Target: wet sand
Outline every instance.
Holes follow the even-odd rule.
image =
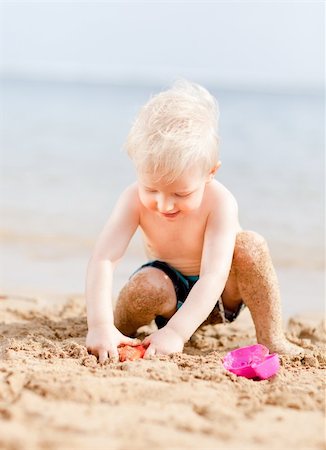
[[[95,357],[88,354],[84,345],[87,327],[84,301],[81,296],[68,297],[49,306],[44,299],[2,296],[0,300],[0,448],[11,450],[36,449],[115,449],[119,450],[140,449],[251,449],[325,449],[324,424],[325,352],[326,332],[322,318],[295,317],[288,321],[286,331],[288,339],[306,348],[306,353],[296,357],[281,357],[281,367],[279,373],[269,380],[261,381],[246,380],[229,373],[222,367],[222,359],[226,352],[238,347],[255,343],[255,333],[248,311],[243,312],[234,324],[209,326],[197,332],[186,346],[183,354],[155,357],[150,360],[98,365]],[[145,328],[141,337],[151,330]]]

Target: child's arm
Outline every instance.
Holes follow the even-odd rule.
[[[88,333],[86,340],[86,345],[89,351],[98,356],[102,363],[107,357],[107,353],[111,357],[115,357],[118,355],[117,348],[117,344],[130,342],[131,340],[123,335],[114,327],[112,303],[112,286],[113,270],[117,261],[122,257],[127,247],[139,224],[139,218],[138,197],[136,185],[132,185],[125,190],[121,195],[109,219],[99,237],[88,265],[86,285],[86,299],[87,311]]]
[[[223,291],[227,281],[231,267],[237,231],[238,231],[238,211],[237,204],[234,198],[230,194],[225,198],[219,200],[219,207],[218,211],[212,211],[208,217],[205,234],[201,265],[200,278],[190,292],[184,304],[174,315],[169,321],[166,326],[145,340],[152,345],[148,348],[146,356],[155,353],[170,353],[176,351],[181,351],[183,346],[180,342],[185,343],[209,315]]]

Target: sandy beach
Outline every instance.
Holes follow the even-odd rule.
[[[290,358],[282,356],[280,372],[271,379],[263,381],[248,380],[227,372],[222,365],[222,359],[226,352],[238,347],[255,343],[254,330],[249,314],[246,310],[234,324],[209,326],[198,331],[186,346],[184,353],[131,362],[98,364],[95,357],[88,354],[84,345],[87,327],[83,296],[64,297],[51,306],[40,298],[30,298],[2,296],[0,302],[0,448],[9,450],[38,449],[165,449],[297,449],[323,449],[325,444],[324,411],[324,394],[326,358],[324,350],[325,340],[325,325],[321,318],[292,317],[286,325],[287,338],[305,347],[305,355]],[[150,327],[142,330],[141,337],[150,331]]]
[[[1,33],[0,84],[0,249],[0,450],[326,450],[325,393],[326,343],[325,300],[325,103],[324,62],[325,4],[319,1],[212,1],[206,2],[26,1],[0,1]],[[218,159],[222,164],[215,177],[237,200],[241,229],[259,233],[267,242],[279,282],[286,338],[302,347],[302,353],[296,357],[281,356],[279,373],[263,382],[239,377],[223,368],[223,359],[229,351],[256,343],[254,325],[247,309],[231,324],[210,325],[197,330],[180,354],[100,365],[85,347],[87,325],[84,295],[88,264],[99,238],[122,192],[141,175],[127,152],[128,137],[141,107],[180,78],[204,86],[216,98],[219,111],[216,129],[215,107],[206,94],[201,102],[192,94],[192,108],[176,104],[172,97],[162,109],[178,120],[180,133],[173,134],[173,120],[158,121],[152,112],[137,135],[139,150],[146,150],[161,138],[169,156],[180,155],[180,168],[201,165],[198,157],[182,165],[182,149],[192,152],[218,142]],[[139,226],[114,272],[111,295],[114,300],[131,275],[148,260],[143,232]],[[168,254],[187,259],[187,245],[174,249],[175,242],[187,239],[183,229],[157,252],[149,252],[165,261]],[[200,274],[190,267],[198,242],[190,242],[188,274]],[[155,324],[138,330],[141,340],[155,329]],[[198,227],[194,223],[194,236],[204,242]],[[251,289],[258,301],[264,300],[258,289]],[[159,153],[157,168],[163,163],[163,153]],[[229,220],[221,218],[221,230]]]

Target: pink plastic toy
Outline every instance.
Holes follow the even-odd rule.
[[[223,364],[224,368],[237,375],[249,378],[267,379],[277,373],[280,366],[278,354],[269,354],[268,348],[259,344],[243,347],[230,352],[224,357]]]

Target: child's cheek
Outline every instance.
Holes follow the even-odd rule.
[[[200,207],[202,199],[202,195],[199,195],[197,194],[186,200],[183,205],[183,210],[185,211],[189,211],[194,210]]]
[[[183,202],[182,209],[184,211],[191,211],[195,209],[199,208],[200,204],[200,198],[194,198],[187,200]]]

